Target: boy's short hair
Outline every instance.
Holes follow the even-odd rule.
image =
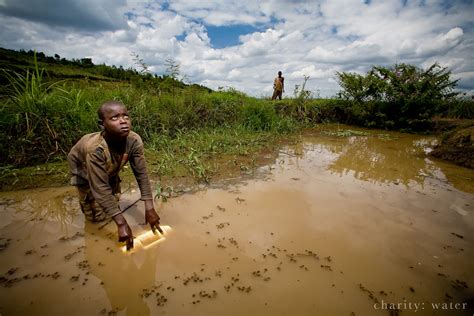
[[[104,111],[106,107],[113,105],[120,105],[126,108],[126,107],[122,102],[113,100],[109,100],[111,101],[107,101],[101,105],[98,109],[97,113],[100,121],[104,119]]]

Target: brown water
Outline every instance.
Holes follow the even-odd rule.
[[[433,139],[411,135],[371,131],[369,136],[337,137],[305,134],[297,144],[283,148],[273,164],[261,167],[252,179],[227,183],[225,187],[210,188],[191,194],[184,194],[156,205],[167,234],[146,249],[137,241],[133,252],[124,254],[116,240],[116,229],[112,223],[103,228],[83,221],[73,187],[0,193],[0,315],[9,315],[388,315],[396,303],[401,315],[473,315],[472,304],[463,310],[463,303],[474,297],[474,171],[426,158]],[[142,202],[125,213],[136,236],[148,230],[143,225]],[[129,204],[137,193],[128,192],[122,201],[123,205]]]

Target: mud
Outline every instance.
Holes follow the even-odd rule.
[[[435,147],[431,154],[435,157],[447,160],[462,166],[474,169],[474,122],[472,126],[454,130],[448,133],[443,136],[439,145]]]
[[[160,241],[146,247],[138,243],[132,252],[125,253],[118,242],[113,222],[103,227],[85,222],[79,208],[74,189],[70,187],[0,193],[0,315],[375,315],[471,315],[474,281],[474,171],[431,159],[427,155],[435,139],[395,133],[365,131],[357,136],[339,137],[337,133],[322,135],[318,133],[302,135],[295,144],[282,148],[274,163],[258,168],[252,179],[224,181],[198,191],[185,188],[182,193],[156,205],[166,234],[155,237]],[[144,225],[143,204],[139,203],[125,213],[135,235],[139,237],[150,229]],[[134,201],[137,192],[133,185],[122,200],[123,207]]]

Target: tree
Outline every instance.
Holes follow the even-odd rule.
[[[405,127],[425,124],[435,115],[442,104],[446,104],[458,94],[454,89],[458,81],[449,79],[451,73],[447,68],[435,63],[425,70],[412,65],[404,64],[397,64],[391,67],[374,66],[364,75],[353,73],[337,73],[337,78],[342,89],[339,93],[340,98],[347,100],[355,101],[350,107],[351,114],[359,121],[369,126],[392,127],[396,126]]]
[[[384,101],[401,103],[412,102],[434,102],[438,100],[443,100],[455,97],[457,93],[453,91],[457,84],[457,80],[450,80],[451,73],[446,67],[442,67],[438,64],[434,63],[426,71],[412,65],[402,64],[397,64],[392,67],[373,66],[371,70],[364,76],[359,74],[351,73],[337,73],[337,79],[342,89],[338,95],[342,98],[361,102],[366,101]]]
[[[176,60],[170,57],[171,58],[166,59],[165,62],[166,71],[167,75],[176,80],[178,80],[178,78],[180,74],[180,66],[178,62],[176,62]]]
[[[142,74],[147,74],[151,72],[149,72],[149,68],[148,66],[144,61],[138,54],[139,53],[132,52],[131,54],[135,63],[139,69],[139,73]]]

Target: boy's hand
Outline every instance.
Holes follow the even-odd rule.
[[[121,242],[126,242],[126,249],[129,250],[134,247],[133,246],[133,235],[130,227],[126,221],[122,214],[120,214],[113,217],[114,220],[117,225],[118,229],[118,237],[119,237],[118,241]]]
[[[145,210],[145,219],[146,223],[149,223],[153,233],[155,233],[155,229],[158,229],[161,233],[162,231],[159,225],[160,218],[153,207],[149,209]]]

